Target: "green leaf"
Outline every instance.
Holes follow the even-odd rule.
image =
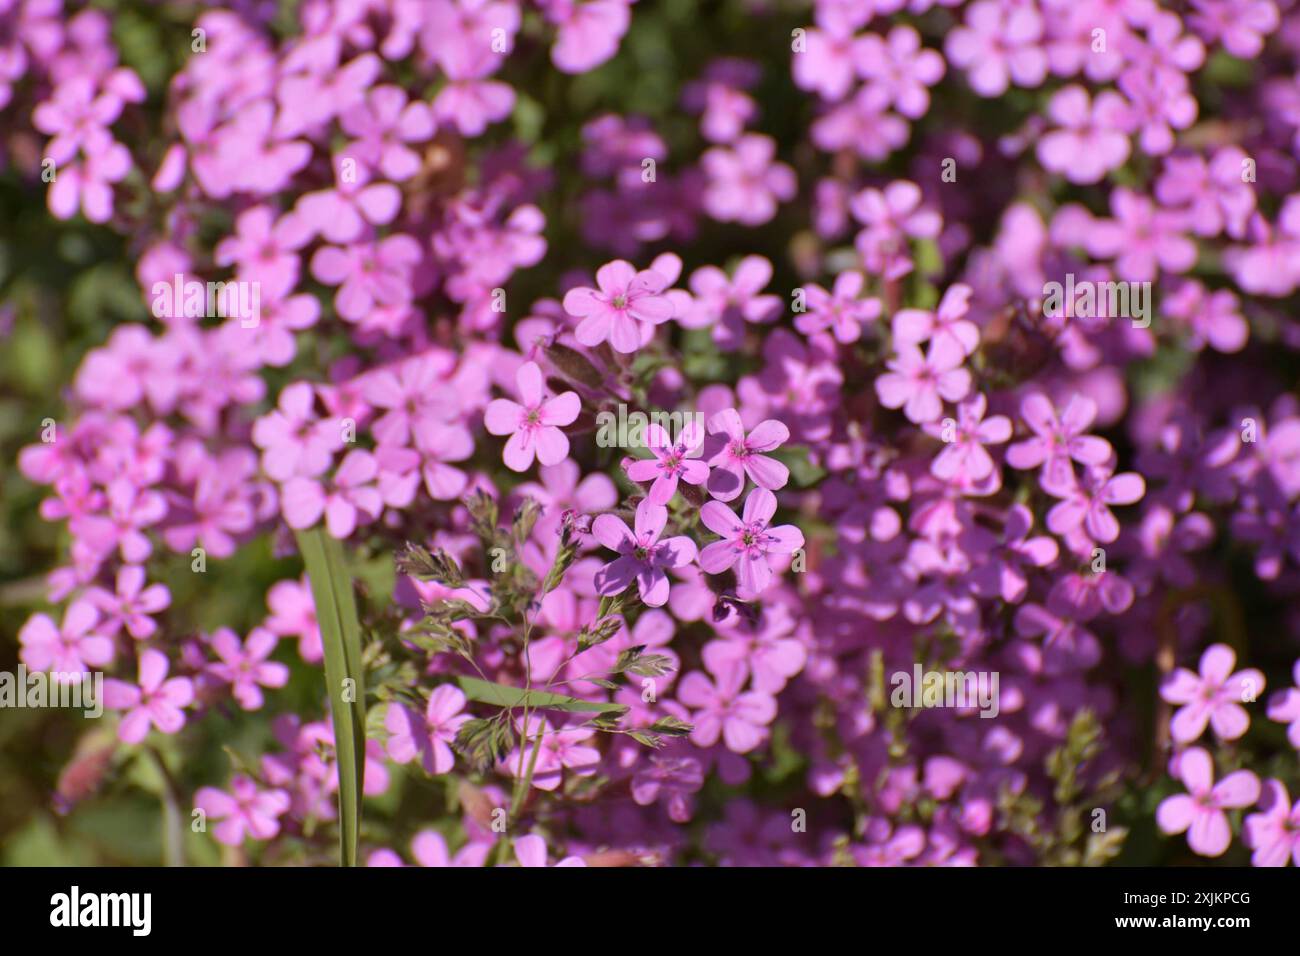
[[[623,713],[629,709],[624,705],[601,702],[591,702],[553,693],[531,690],[494,683],[466,676],[459,676],[456,681],[469,700],[510,708],[531,708],[552,710],[570,713]]]
[[[687,736],[694,730],[693,725],[674,716],[670,715],[661,718],[648,728],[652,732],[669,736]]]
[[[766,453],[783,463],[789,468],[793,482],[798,487],[805,488],[817,483],[827,474],[826,470],[812,462],[808,448],[803,446],[786,446]]]
[[[327,689],[333,724],[339,785],[339,807],[341,864],[356,867],[363,784],[366,716],[363,666],[361,658],[361,637],[351,577],[346,570],[342,545],[319,527],[295,533],[309,578],[322,638]],[[354,682],[352,700],[346,703],[342,697],[346,678]]]

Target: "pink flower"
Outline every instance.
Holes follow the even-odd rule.
[[[719,146],[707,150],[701,158],[701,165],[707,177],[703,207],[715,219],[726,222],[737,222],[747,226],[761,225],[774,217],[779,203],[792,199],[797,191],[797,181],[794,170],[786,164],[774,161],[776,143],[770,136],[752,133],[741,136],[732,146]]]
[[[287,684],[290,670],[283,664],[267,660],[278,644],[278,637],[270,631],[259,627],[253,629],[242,644],[236,634],[228,628],[216,629],[210,639],[210,645],[221,661],[208,665],[207,671],[219,680],[230,685],[232,694],[244,710],[259,710],[264,702],[261,687],[280,688]]]
[[[967,284],[959,283],[952,286],[946,291],[935,312],[913,309],[903,309],[897,312],[892,321],[892,330],[895,342],[916,345],[928,340],[932,343],[946,341],[960,350],[965,357],[971,355],[979,345],[979,328],[965,317],[969,309],[969,301],[973,290]]]
[[[144,569],[137,565],[124,565],[118,570],[115,593],[99,587],[89,589],[86,595],[104,615],[103,632],[106,637],[113,637],[123,625],[131,637],[140,640],[153,636],[158,628],[151,616],[170,606],[170,593],[165,584],[157,583],[145,587],[146,577]]]
[[[1115,541],[1119,535],[1119,523],[1110,510],[1109,505],[1127,505],[1135,503],[1145,495],[1145,481],[1139,473],[1131,472],[1114,475],[1109,467],[1088,469],[1082,482],[1048,512],[1047,523],[1049,530],[1058,535],[1066,535],[1083,529],[1093,540],[1104,543]]]
[[[516,859],[521,867],[534,868],[543,868],[547,866],[547,849],[545,841],[541,836],[531,834],[517,839],[514,844]],[[587,867],[586,862],[581,857],[571,856],[563,859],[554,866],[559,867]]]
[[[266,474],[277,481],[286,481],[296,476],[312,478],[324,473],[331,465],[333,453],[344,445],[340,422],[332,419],[319,420],[315,411],[316,392],[310,383],[297,382],[285,387],[280,393],[276,409],[254,421],[252,436],[253,443],[263,449],[262,467]]]
[[[1109,172],[1122,166],[1129,158],[1130,148],[1126,103],[1120,95],[1110,91],[1100,93],[1091,104],[1087,92],[1082,86],[1072,85],[1056,92],[1047,108],[1050,116],[1062,128],[1049,131],[1038,141],[1037,154],[1044,167],[1054,172],[1062,173],[1070,182],[1082,184],[1097,183]]]
[[[237,265],[236,275],[240,280],[260,283],[263,301],[280,299],[291,291],[298,281],[300,258],[296,251],[306,245],[310,238],[310,233],[304,222],[291,212],[277,218],[269,206],[252,207],[241,214],[236,221],[236,235],[225,238],[216,245],[214,260],[220,266]]]
[[[589,776],[595,773],[600,760],[600,751],[585,743],[594,736],[595,730],[580,727],[554,728],[544,718],[530,717],[526,735],[521,721],[519,725],[521,737],[526,740],[521,752],[517,747],[501,761],[501,771],[516,777],[521,771],[526,774],[529,766],[534,765],[531,786],[544,791],[554,791],[560,787],[565,768],[580,776]],[[534,764],[533,752],[536,747],[541,747]]]
[[[540,465],[556,465],[568,456],[569,442],[559,426],[570,425],[579,415],[581,404],[578,395],[571,390],[549,399],[544,398],[543,375],[535,362],[524,362],[516,372],[516,382],[523,405],[507,399],[494,399],[486,408],[485,425],[489,433],[496,435],[511,435],[502,454],[506,466],[517,472],[526,471],[532,464],[535,455]]]
[[[875,387],[881,403],[888,408],[902,408],[908,419],[918,424],[937,420],[943,411],[942,400],[956,402],[965,397],[970,390],[971,378],[969,371],[963,367],[964,353],[947,337],[930,342],[928,355],[924,355],[916,345],[898,343],[896,355],[886,363],[890,371],[876,378]]]
[[[979,482],[989,477],[995,469],[995,463],[983,446],[1004,443],[1012,436],[1012,422],[1005,416],[997,415],[984,419],[987,401],[983,394],[978,393],[958,405],[956,421],[952,425],[952,436],[947,435],[948,423],[926,425],[924,430],[948,443],[931,464],[931,474],[943,481],[956,480]]]
[[[1264,785],[1259,806],[1263,812],[1247,815],[1244,821],[1243,834],[1244,843],[1253,850],[1252,865],[1260,867],[1283,867],[1291,860],[1300,868],[1300,800],[1292,807],[1285,785],[1280,780],[1270,779]]]
[[[883,306],[878,298],[859,299],[866,280],[860,271],[844,271],[837,276],[831,292],[815,284],[808,286],[806,293],[807,311],[798,315],[795,320],[795,326],[802,334],[811,335],[829,329],[839,343],[850,344],[861,338],[863,325],[880,317]]]
[[[232,778],[230,794],[212,787],[202,787],[195,793],[195,807],[213,819],[221,821],[213,830],[214,838],[225,846],[239,847],[247,835],[257,840],[270,840],[278,834],[280,829],[279,818],[290,809],[291,800],[287,791],[280,789],[260,789],[250,777],[241,774]]]
[[[467,702],[463,691],[450,684],[442,684],[430,694],[423,719],[407,707],[397,703],[390,704],[385,719],[385,727],[389,734],[386,748],[389,757],[399,763],[406,764],[418,756],[422,765],[429,774],[443,774],[451,770],[455,760],[450,746],[461,726],[471,718],[469,714],[462,713]]]
[[[922,116],[929,110],[930,100],[928,87],[937,83],[945,74],[944,58],[936,51],[922,48],[920,34],[910,25],[893,26],[886,38],[870,32],[854,43],[853,56],[858,73],[866,80],[887,90],[898,112],[914,120]]]
[[[789,480],[789,470],[783,463],[763,453],[775,450],[789,439],[789,430],[782,422],[772,419],[760,422],[747,436],[739,413],[732,407],[712,415],[707,424],[710,433],[726,441],[709,460],[708,465],[715,470],[710,474],[707,487],[712,496],[722,501],[732,501],[742,493],[746,474],[760,487],[773,491],[783,488]]]
[[[293,636],[299,640],[298,651],[303,660],[309,663],[319,662],[323,656],[323,647],[312,594],[306,576],[298,580],[282,580],[273,585],[267,595],[267,604],[271,613],[264,623],[266,629],[281,637]]]
[[[551,60],[556,67],[565,73],[576,74],[588,72],[611,58],[618,50],[621,39],[627,31],[631,18],[627,0],[546,0],[541,5],[549,21],[556,24],[558,29],[556,41],[551,50]]]
[[[167,678],[169,663],[165,653],[152,648],[142,651],[139,660],[139,686],[113,679],[104,682],[104,703],[107,708],[127,711],[119,726],[118,733],[121,740],[128,743],[139,743],[146,737],[151,725],[167,735],[177,733],[185,723],[183,709],[193,701],[194,691],[191,679],[183,677]]]
[[[324,514],[329,535],[339,539],[347,538],[356,529],[359,517],[371,522],[378,517],[383,508],[383,498],[374,483],[378,473],[378,467],[372,453],[356,448],[344,457],[331,481],[324,485],[311,478],[293,477],[281,489],[281,505],[286,522],[295,530],[313,527]]]
[[[411,840],[411,855],[419,866],[429,868],[464,867],[483,867],[492,844],[484,842],[469,842],[452,856],[443,835],[433,830],[422,830]],[[399,855],[390,849],[381,849],[372,853],[366,862],[368,867],[401,867],[405,865]]]
[[[1260,783],[1255,774],[1247,770],[1235,771],[1215,785],[1213,763],[1208,751],[1194,746],[1175,757],[1176,775],[1187,788],[1189,794],[1177,794],[1166,798],[1157,806],[1156,821],[1162,832],[1171,835],[1188,831],[1188,845],[1197,854],[1208,857],[1220,857],[1231,844],[1231,831],[1225,809],[1248,807],[1255,803],[1260,794]]]
[[[1225,644],[1214,644],[1202,654],[1198,675],[1182,667],[1170,675],[1160,690],[1161,697],[1167,702],[1182,705],[1174,715],[1171,724],[1171,733],[1175,741],[1182,744],[1193,742],[1201,736],[1208,722],[1221,740],[1234,740],[1242,736],[1249,727],[1249,716],[1240,703],[1256,700],[1265,683],[1264,675],[1254,668],[1233,672],[1236,659],[1234,651]]]
[[[130,152],[120,143],[109,141],[105,148],[58,169],[56,178],[49,186],[47,201],[51,214],[60,219],[68,219],[75,215],[79,207],[89,222],[104,223],[112,217],[114,200],[111,184],[119,182],[126,178],[132,167]]]
[[[1300,659],[1293,665],[1293,676],[1296,686],[1289,688],[1274,696],[1270,702],[1267,713],[1271,720],[1289,724],[1288,737],[1293,747],[1300,751]]]
[[[635,516],[635,532],[629,529],[623,520],[612,514],[603,514],[596,517],[592,526],[592,534],[603,546],[619,553],[619,557],[596,572],[595,582],[598,594],[609,595],[620,593],[636,580],[642,602],[652,607],[660,607],[667,601],[671,585],[664,569],[682,567],[693,562],[698,555],[696,545],[689,537],[681,536],[659,540],[667,521],[667,509],[646,499],[638,504]]]
[[[693,795],[702,788],[704,781],[703,769],[697,759],[685,757],[664,757],[651,753],[647,765],[638,770],[632,780],[630,790],[634,802],[641,806],[649,806],[662,798],[666,804],[669,818],[678,824],[690,821],[694,811]]]
[[[671,299],[661,294],[669,283],[658,272],[651,270],[636,271],[630,263],[620,259],[605,264],[596,273],[597,289],[582,287],[572,289],[564,296],[563,305],[566,312],[581,319],[574,333],[576,339],[585,346],[594,347],[607,340],[615,351],[627,354],[635,351],[647,342],[653,334],[653,327],[673,317],[674,311]]]
[[[955,27],[947,36],[946,51],[950,62],[967,70],[971,87],[983,97],[996,97],[1005,92],[1012,81],[1023,87],[1035,87],[1042,83],[1048,72],[1047,54],[1042,46],[1043,20],[1035,6],[1008,6],[994,0],[981,0],[966,8],[964,26]]]
[[[311,273],[324,284],[339,287],[334,300],[338,315],[347,321],[359,322],[378,306],[400,306],[408,304],[412,297],[412,274],[422,255],[420,244],[412,237],[402,234],[393,234],[381,240],[356,242],[345,247],[325,246],[317,250],[311,260]]]
[[[339,124],[345,132],[355,138],[345,148],[369,168],[394,181],[408,180],[420,170],[420,156],[406,144],[425,142],[435,134],[435,123],[429,105],[419,101],[409,102],[404,90],[397,86],[383,85],[369,90],[364,103],[359,103],[344,111],[339,118]]]
[[[653,481],[647,500],[656,505],[667,505],[676,492],[679,479],[693,485],[702,485],[709,477],[709,465],[693,456],[698,455],[705,436],[703,431],[692,418],[682,429],[674,444],[666,429],[654,422],[645,428],[645,443],[654,456],[650,459],[638,459],[626,464],[626,474],[635,482]]]
[[[772,579],[769,554],[790,554],[804,546],[804,535],[794,525],[769,526],[777,506],[776,497],[766,488],[759,487],[752,490],[746,499],[742,518],[738,518],[730,508],[719,501],[706,502],[700,512],[700,519],[708,529],[724,539],[708,545],[700,552],[700,566],[706,573],[718,574],[739,563],[737,578],[743,593],[756,594],[764,590]]]
[[[69,675],[62,680],[75,680],[91,667],[101,667],[110,663],[114,655],[113,641],[98,631],[99,614],[92,602],[84,598],[71,602],[65,610],[61,626],[57,626],[48,615],[41,613],[33,615],[19,631],[18,639],[22,647],[20,658],[30,671],[51,671],[59,675]]]
[[[760,691],[741,692],[748,676],[744,664],[713,662],[720,669],[715,671],[710,667],[714,679],[699,671],[692,671],[684,676],[677,690],[677,699],[692,710],[693,729],[690,738],[698,747],[712,747],[721,738],[728,750],[738,754],[748,753],[761,745],[769,735],[768,725],[775,719],[777,711],[776,701],[771,695]]]
[[[1075,393],[1059,417],[1050,399],[1036,392],[1026,396],[1021,403],[1021,416],[1036,436],[1012,445],[1007,450],[1007,463],[1018,469],[1029,469],[1041,466],[1040,484],[1045,491],[1059,497],[1069,492],[1075,485],[1075,478],[1070,459],[1088,466],[1101,466],[1112,457],[1113,451],[1107,440],[1084,434],[1096,417],[1097,407],[1091,398]]]

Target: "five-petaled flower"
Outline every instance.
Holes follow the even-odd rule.
[[[709,501],[701,508],[700,517],[705,526],[723,539],[708,545],[700,552],[700,567],[709,574],[718,574],[736,565],[738,581],[742,595],[756,595],[767,587],[773,577],[768,555],[791,554],[804,546],[804,535],[793,525],[770,526],[770,522],[778,505],[771,491],[760,487],[752,490],[745,501],[742,517],[738,518],[728,506],[718,501]]]
[[[679,479],[693,485],[702,485],[709,477],[709,466],[697,457],[704,438],[704,430],[691,419],[681,430],[675,442],[661,425],[652,422],[645,429],[645,444],[654,458],[629,460],[625,466],[628,477],[637,482],[653,481],[647,500],[656,505],[667,505],[677,490]]]
[[[535,362],[525,362],[517,369],[516,380],[522,404],[506,399],[495,399],[487,407],[485,414],[485,427],[493,435],[510,435],[503,452],[503,460],[508,467],[517,472],[525,471],[533,464],[534,455],[542,465],[556,465],[568,456],[569,440],[559,428],[574,422],[580,412],[581,402],[576,392],[567,391],[549,399],[545,398],[543,375]]]
[[[596,575],[595,581],[598,593],[608,595],[620,593],[635,580],[642,601],[652,607],[662,606],[668,599],[670,588],[666,570],[691,564],[697,558],[697,546],[688,536],[678,536],[660,540],[667,521],[667,509],[646,499],[639,503],[635,513],[634,530],[628,528],[623,520],[612,514],[598,515],[592,524],[592,534],[603,546],[619,553],[620,557],[601,568]]]
[[[579,343],[592,348],[607,340],[615,352],[628,353],[636,351],[653,335],[654,327],[673,317],[674,308],[670,299],[662,294],[669,283],[658,272],[651,270],[636,271],[631,264],[623,260],[614,260],[601,267],[596,274],[598,289],[579,287],[569,290],[562,302],[566,312],[581,319],[574,333]]]
[[[1206,750],[1193,746],[1175,757],[1176,773],[1189,792],[1166,797],[1157,807],[1156,818],[1159,828],[1166,834],[1188,833],[1188,844],[1196,854],[1208,857],[1220,857],[1231,843],[1231,830],[1225,810],[1249,807],[1258,800],[1261,785],[1255,774],[1247,770],[1239,770],[1229,774],[1216,784],[1212,759]]]

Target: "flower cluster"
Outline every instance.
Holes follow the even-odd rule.
[[[286,864],[334,859],[351,762],[364,765],[362,861],[374,865],[967,865],[1185,862],[1188,854],[1275,866],[1300,859],[1300,682],[1300,323],[1300,9],[1288,0],[817,0],[805,9],[739,0],[692,9],[624,0],[322,0],[224,3],[180,27],[192,4],[150,3],[144,55],[101,12],[70,0],[0,0],[0,195],[36,195],[50,245],[118,258],[86,275],[122,274],[125,289],[62,392],[46,381],[16,466],[62,534],[58,561],[16,628],[21,663],[67,682],[102,671],[114,753],[159,764],[227,859]],[[40,323],[34,279],[0,277],[0,319],[15,339]],[[361,646],[343,694],[321,682],[339,619],[355,605]],[[129,780],[101,761],[58,794],[65,811]],[[358,754],[335,744],[340,707],[368,713]],[[1149,832],[1158,860],[1127,857],[1133,829]],[[304,542],[340,558],[322,575]],[[57,756],[77,770],[84,747]]]

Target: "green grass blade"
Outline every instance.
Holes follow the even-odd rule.
[[[319,527],[295,532],[311,586],[323,642],[326,682],[334,730],[339,787],[338,794],[342,866],[356,866],[363,784],[366,722],[364,679],[361,658],[361,636],[351,578],[346,568],[342,544]],[[344,699],[347,678],[353,682],[349,700]]]
[[[456,681],[469,700],[510,708],[511,707],[552,710],[573,713],[624,713],[628,708],[624,705],[601,702],[592,702],[557,694],[503,685],[465,676],[459,676]]]

